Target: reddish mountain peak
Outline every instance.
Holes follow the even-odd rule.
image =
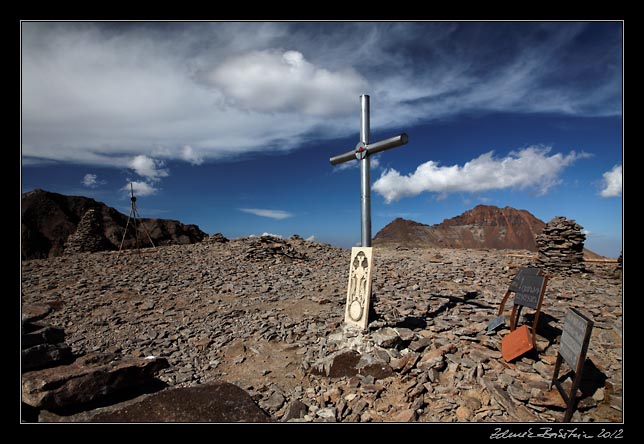
[[[508,206],[501,208],[490,205],[477,205],[477,206],[453,218],[444,220],[439,226],[460,226],[465,225],[488,226],[505,226],[526,223],[537,228],[540,232],[546,224],[538,219],[526,210],[518,210]]]
[[[429,226],[412,220],[405,219],[401,217],[399,217],[395,219],[387,226]]]
[[[545,223],[534,216],[526,210],[518,210],[508,206],[501,208],[494,206],[481,204],[453,218],[446,219],[439,224],[431,226],[400,218],[395,220],[378,232],[374,239],[374,243],[393,243],[421,247],[476,248],[515,249],[524,249],[536,251],[535,237],[543,230]]]

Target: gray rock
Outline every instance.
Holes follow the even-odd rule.
[[[46,343],[33,346],[22,350],[21,355],[21,366],[22,372],[41,368],[50,367],[59,364],[69,362],[72,358],[71,348],[67,344],[63,343],[52,344]]]
[[[140,387],[153,382],[155,373],[168,366],[167,360],[163,358],[146,359],[142,358],[134,358],[114,360],[112,355],[100,355],[94,354],[79,358],[71,364],[47,369],[33,371],[23,374],[22,383],[22,402],[36,408],[53,409],[74,405],[78,405],[98,400],[108,395],[133,387]]]
[[[260,406],[265,409],[271,412],[275,412],[279,410],[283,406],[285,402],[285,398],[282,394],[278,392],[274,392],[271,396],[264,400],[260,400]]]
[[[224,382],[188,387],[171,388],[155,393],[141,396],[133,401],[118,404],[86,413],[67,417],[48,415],[48,419],[62,422],[125,423],[206,423],[271,422],[270,416],[260,409],[244,390],[232,384]]]
[[[545,363],[541,361],[538,361],[533,364],[533,369],[546,380],[551,380],[554,373],[554,366],[549,366],[545,364]]]
[[[371,337],[372,337],[376,345],[385,348],[395,348],[402,343],[402,341],[397,331],[392,328],[383,328],[371,333]]]
[[[530,399],[530,395],[520,384],[515,382],[515,383],[509,385],[507,388],[508,393],[515,399],[519,401],[526,402]]]
[[[335,378],[347,376],[352,376],[358,374],[358,370],[356,367],[360,359],[360,354],[353,350],[341,350],[325,357],[314,365],[311,370],[312,374],[328,376],[329,377]]]
[[[285,422],[294,419],[304,418],[307,413],[309,409],[308,406],[299,400],[295,399],[289,402],[284,415],[280,420]]]
[[[336,413],[335,408],[323,408],[316,411],[316,413],[317,417],[322,419],[324,423],[325,422],[336,422]]]
[[[21,308],[21,316],[22,324],[24,325],[28,323],[34,322],[42,319],[52,312],[52,309],[50,305],[41,303],[33,303],[31,304],[23,304]]]
[[[63,343],[65,337],[63,329],[49,326],[33,324],[29,324],[27,332],[23,333],[21,339],[21,348],[24,349],[37,345]]]

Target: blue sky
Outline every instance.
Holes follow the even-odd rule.
[[[23,22],[21,26],[21,114],[22,192],[40,188],[58,193],[88,196],[129,213],[129,182],[134,182],[140,216],[177,219],[232,238],[267,232],[288,237],[294,234],[345,247],[360,243],[360,189],[358,161],[331,167],[328,158],[353,149],[359,140],[361,93],[371,97],[371,141],[375,141],[404,132],[410,136],[407,145],[372,156],[372,235],[398,216],[433,225],[481,204],[522,208],[546,222],[559,215],[574,219],[587,230],[587,248],[613,258],[622,250],[623,76],[623,24],[619,22],[76,22]]]

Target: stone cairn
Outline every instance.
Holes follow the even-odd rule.
[[[617,259],[617,264],[615,268],[613,273],[615,277],[615,278],[620,279],[622,278],[623,260],[623,252],[619,252],[621,253]]]
[[[567,274],[585,272],[583,251],[584,247],[585,236],[581,231],[582,227],[573,220],[569,220],[561,216],[557,216],[547,223],[543,230],[543,232],[536,237],[536,241],[538,252],[539,267],[552,272]]]
[[[265,235],[258,238],[251,238],[249,247],[246,253],[246,259],[263,260],[273,258],[291,260],[308,260],[307,256],[303,253],[298,252],[290,243],[283,239],[273,236]]]
[[[103,234],[101,219],[100,214],[96,209],[91,208],[85,212],[80,221],[75,232],[70,235],[65,243],[64,254],[71,254],[102,251],[108,248],[107,241]]]

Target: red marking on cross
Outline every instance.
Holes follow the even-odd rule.
[[[362,152],[363,151],[363,147],[359,147],[359,152]]]

